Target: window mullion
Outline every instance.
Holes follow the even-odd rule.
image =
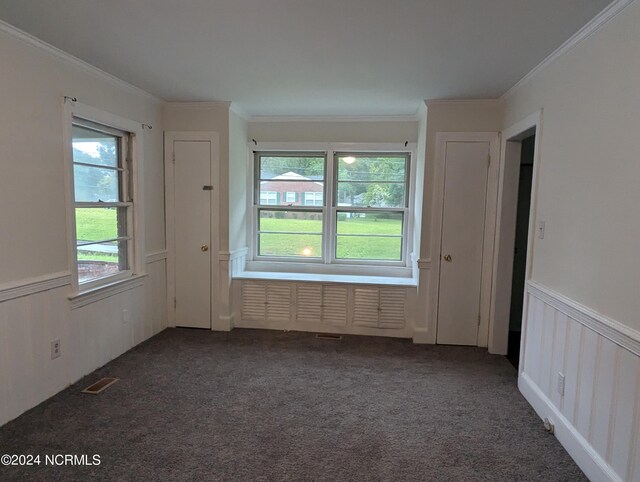
[[[334,152],[332,148],[327,151],[327,171],[325,175],[326,183],[326,199],[325,203],[326,209],[324,236],[325,246],[326,252],[324,257],[325,263],[329,264],[333,263],[335,256],[335,211],[334,207],[336,203],[335,200],[335,171]]]

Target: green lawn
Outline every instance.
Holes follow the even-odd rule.
[[[401,237],[378,237],[344,236],[348,234],[377,234],[402,235],[402,218],[398,216],[392,219],[375,218],[372,214],[364,218],[341,218],[338,223],[338,236],[336,249],[338,258],[399,260],[401,256]],[[260,241],[260,254],[275,256],[311,256],[320,257],[322,253],[321,248],[322,240],[320,235],[309,233],[322,233],[322,222],[318,220],[262,218],[260,227],[261,231],[283,231],[296,232],[305,234],[261,234]]]
[[[378,259],[399,260],[401,255],[401,237],[374,237],[348,236],[348,234],[375,234],[402,235],[402,225],[401,216],[395,216],[392,220],[369,214],[363,218],[347,218],[342,215],[338,222],[337,257],[350,259]],[[278,231],[293,232],[302,234],[275,234],[263,233],[260,238],[260,254],[270,256],[303,256],[318,257],[322,256],[322,221],[315,219],[281,219],[265,217],[260,219],[261,231]],[[79,241],[94,241],[118,237],[117,226],[117,210],[102,208],[76,208],[77,237]],[[78,252],[78,259],[117,262],[118,256],[102,253]]]
[[[117,226],[117,208],[76,208],[76,229],[78,241],[92,241],[108,239],[112,239],[118,237]],[[115,254],[108,254],[96,252],[86,252],[78,251],[78,260],[88,260],[103,261],[117,263],[119,257]]]

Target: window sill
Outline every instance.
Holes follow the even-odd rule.
[[[103,285],[75,293],[68,296],[70,307],[73,310],[115,295],[143,285],[146,274],[138,274],[128,278],[122,279]]]
[[[353,284],[378,285],[388,285],[414,287],[418,285],[414,278],[404,277],[372,276],[333,274],[301,273],[283,272],[244,271],[233,276],[233,279],[271,280],[288,281],[315,282]]]

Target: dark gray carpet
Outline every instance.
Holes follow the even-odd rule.
[[[0,429],[0,453],[28,454],[100,454],[101,465],[85,467],[0,467],[0,480],[85,480],[89,477],[113,480],[479,480],[585,480],[583,475],[553,436],[546,433],[541,422],[516,389],[516,371],[504,357],[488,355],[484,349],[413,345],[410,341],[367,337],[347,337],[341,341],[320,341],[311,334],[245,330],[222,333],[171,328],[134,349]],[[98,396],[82,394],[80,390],[103,376],[118,376],[121,380]]]

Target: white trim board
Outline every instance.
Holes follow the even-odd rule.
[[[71,311],[113,296],[120,293],[134,289],[143,285],[148,274],[133,275],[132,277],[117,281],[108,285],[103,285],[91,290],[85,291],[79,294],[75,294],[69,297],[69,304]]]
[[[617,321],[607,317],[543,285],[531,280],[527,281],[527,292],[537,298],[616,344],[640,357],[640,332],[628,327]]]
[[[541,419],[547,418],[554,424],[555,436],[580,468],[590,480],[623,482],[606,462],[593,448],[589,443],[563,415],[537,386],[526,373],[521,373],[518,379],[518,387],[525,398],[531,405]]]
[[[250,116],[247,120],[251,123],[259,123],[270,122],[274,123],[281,122],[418,122],[420,119],[420,112],[409,115],[373,115],[351,116],[312,116],[314,115],[304,116],[289,115],[275,116],[264,115]]]
[[[13,26],[6,22],[0,20],[0,32],[3,32],[25,43],[30,46],[41,50],[55,57],[68,63],[82,71],[99,78],[117,87],[122,88],[132,93],[143,96],[159,103],[163,103],[164,100],[130,83],[100,69],[68,53],[43,41],[36,37]]]
[[[499,98],[500,101],[504,101],[513,95],[521,86],[525,84],[539,72],[543,70],[557,59],[571,50],[596,32],[608,22],[614,18],[635,0],[615,0],[589,22],[573,35],[535,67]]]
[[[18,282],[0,285],[0,303],[9,300],[34,294],[40,292],[49,290],[64,286],[71,285],[72,279],[72,274],[68,271],[61,272],[29,278]]]

